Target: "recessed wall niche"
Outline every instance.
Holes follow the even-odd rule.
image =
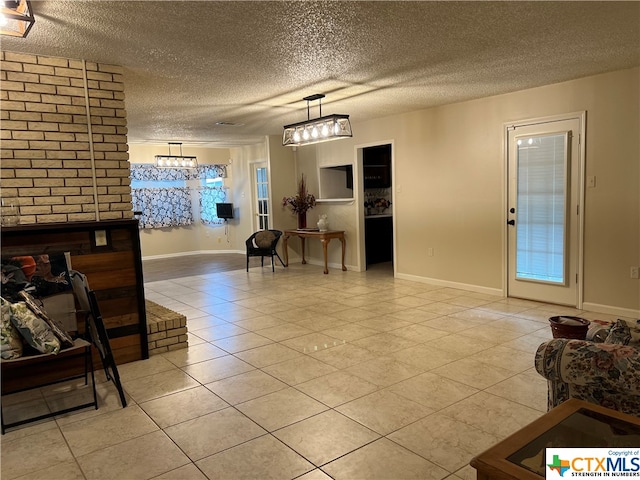
[[[340,199],[351,200],[354,198],[353,183],[353,165],[341,165],[335,166],[319,167],[319,186],[320,192],[319,200],[332,199]]]

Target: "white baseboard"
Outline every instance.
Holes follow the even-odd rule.
[[[396,278],[441,286],[454,288],[503,297],[503,293],[501,289],[496,289],[467,284],[411,275],[403,274],[397,274]],[[640,310],[631,309],[606,305],[584,302],[582,308],[583,310],[598,313],[609,314],[615,316],[631,318],[640,318]]]
[[[583,310],[593,311],[592,312],[608,314],[620,317],[640,318],[640,310],[637,310],[606,305],[598,304],[587,302],[583,302]]]
[[[397,273],[396,278],[423,283],[446,287],[469,291],[501,297],[503,297],[503,293],[502,289],[486,287],[475,285],[437,279],[412,275]]]
[[[240,254],[246,254],[246,250],[198,250],[200,251],[179,252],[170,254],[166,254],[147,256],[143,256],[141,260],[150,260],[170,258],[180,257],[185,256],[207,254],[227,254],[231,253]]]

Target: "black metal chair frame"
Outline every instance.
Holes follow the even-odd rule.
[[[277,257],[280,261],[283,267],[286,267],[283,261],[277,252],[276,249],[277,244],[283,232],[279,230],[267,230],[275,235],[275,237],[271,244],[268,248],[262,248],[255,245],[254,240],[258,232],[253,233],[246,241],[246,255],[247,253],[246,267],[247,273],[249,270],[249,259],[253,256],[261,256],[261,265],[264,266],[264,257],[271,257],[272,272],[275,272],[275,264],[274,257]]]
[[[99,354],[107,380],[112,381],[117,388],[122,407],[126,407],[127,403],[115,360],[112,352],[108,335],[99,307],[95,291],[90,289],[86,277],[81,273],[74,270],[70,272],[72,282],[73,290],[81,310],[80,310],[85,316],[85,325],[84,338],[93,344]]]
[[[116,363],[111,349],[108,335],[99,308],[96,295],[94,291],[86,289],[86,291],[90,306],[90,313],[86,316],[87,328],[87,335],[98,351],[100,355],[107,380],[112,381],[117,388],[122,407],[126,407],[127,404],[124,392],[120,379]]]

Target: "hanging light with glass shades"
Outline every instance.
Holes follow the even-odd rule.
[[[283,139],[283,146],[298,146],[311,144],[352,137],[352,132],[348,114],[335,114],[322,116],[322,110],[321,99],[326,96],[323,94],[315,94],[303,98],[307,103],[307,119],[308,120],[284,126]],[[314,119],[310,119],[310,107],[309,102],[319,100],[319,117]]]
[[[28,34],[35,22],[35,18],[32,10],[30,0],[3,0],[0,9],[0,34],[10,36],[25,38]]]
[[[196,168],[198,164],[196,156],[184,156],[182,153],[182,143],[178,142],[169,142],[169,155],[155,155],[155,163],[157,167],[164,168]],[[180,155],[171,155],[171,145],[179,145],[180,151]]]

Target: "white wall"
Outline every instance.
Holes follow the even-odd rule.
[[[630,279],[629,268],[640,264],[640,174],[639,115],[640,87],[639,68],[634,68],[533,89],[353,124],[354,139],[298,148],[298,159],[308,176],[324,158],[355,163],[358,146],[392,140],[394,145],[394,207],[396,262],[397,273],[400,277],[431,279],[496,292],[503,291],[505,182],[504,175],[503,128],[505,122],[587,110],[586,175],[597,177],[596,187],[586,189],[584,291],[585,306],[600,310],[626,309],[626,313],[640,315],[640,281]],[[358,224],[358,205],[353,205],[345,215],[345,206],[329,206],[327,214]],[[348,229],[348,255],[357,251],[360,238],[345,224],[331,226]],[[427,256],[427,247],[434,248],[434,257]],[[339,252],[331,252],[334,263]],[[354,255],[347,263],[359,261]]]
[[[283,208],[282,201],[284,197],[294,195],[296,188],[298,175],[293,148],[282,146],[282,140],[280,136],[273,136],[268,139],[269,150],[270,192],[272,203],[272,227],[281,230],[295,228],[297,224],[296,216],[292,214],[288,208]]]

